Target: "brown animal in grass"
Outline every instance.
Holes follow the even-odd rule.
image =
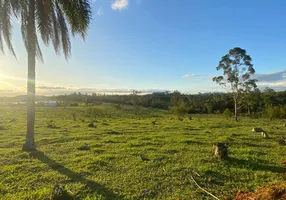
[[[226,159],[227,157],[228,151],[226,146],[222,143],[221,143],[214,144],[214,150],[213,154],[217,157],[219,157],[221,159]]]

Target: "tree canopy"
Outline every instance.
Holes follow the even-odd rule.
[[[218,66],[216,67],[217,71],[222,70],[224,75],[215,77],[212,80],[224,88],[229,92],[230,91],[233,95],[235,111],[235,116],[237,120],[237,112],[239,109],[239,107],[242,103],[243,98],[242,93],[246,93],[251,91],[257,87],[256,82],[257,80],[253,78],[253,74],[256,72],[253,66],[251,57],[247,54],[246,50],[236,47],[230,50],[229,50],[228,54],[224,55],[219,62]]]

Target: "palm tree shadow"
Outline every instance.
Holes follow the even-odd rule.
[[[55,170],[64,175],[65,175],[75,182],[80,182],[87,185],[87,186],[91,191],[101,195],[108,199],[123,199],[123,197],[117,195],[104,186],[93,181],[89,180],[85,178],[79,174],[74,172],[62,165],[56,162],[44,154],[43,152],[37,150],[35,151],[30,152],[29,156],[35,158],[48,165],[51,169]],[[69,197],[71,198],[70,199],[74,199],[74,197]],[[65,198],[65,199],[69,199],[69,198]]]
[[[284,173],[285,171],[284,167],[274,166],[264,163],[266,162],[262,160],[253,161],[251,160],[247,160],[235,158],[229,157],[227,160],[230,165],[236,166],[240,168],[245,168],[253,170],[262,171],[268,171],[276,173]]]

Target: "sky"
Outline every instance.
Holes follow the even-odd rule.
[[[78,36],[72,39],[72,57],[67,62],[63,56],[59,57],[54,52],[52,46],[46,47],[41,43],[45,63],[37,62],[37,94],[61,94],[76,91],[89,92],[129,93],[134,89],[145,92],[178,90],[184,93],[217,92],[223,90],[211,81],[212,77],[223,74],[215,69],[219,61],[231,48],[238,47],[245,49],[252,58],[258,81],[259,88],[270,87],[278,91],[286,89],[286,0],[261,1],[249,0],[232,1],[226,0],[182,0],[178,1],[170,0],[90,0],[93,12],[93,18],[85,42]],[[0,55],[0,96],[25,93],[26,89],[27,61],[27,55],[22,40],[19,25],[15,19],[13,33],[13,43],[17,56],[17,60],[10,54]]]

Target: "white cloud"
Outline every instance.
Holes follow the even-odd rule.
[[[257,82],[271,82],[280,81],[284,79],[285,79],[286,75],[286,70],[280,70],[282,71],[270,72],[272,73],[259,74],[255,74],[254,77],[255,78],[259,81]]]
[[[97,15],[100,16],[102,16],[104,14],[103,11],[102,7],[100,7],[97,11]]]
[[[111,8],[114,10],[118,10],[120,11],[127,8],[128,6],[128,0],[116,0],[111,4]]]
[[[205,82],[205,80],[213,82],[213,78],[216,76],[207,76],[209,77],[204,77],[199,80],[204,80]]]
[[[66,87],[56,86],[48,86],[42,85],[44,86],[38,86],[37,89],[47,90],[51,90],[55,89],[59,90],[68,89]]]
[[[286,89],[286,80],[279,80],[281,81],[269,82],[258,82],[257,84],[260,89],[262,89],[268,87],[274,89],[276,91],[285,91]]]
[[[92,3],[95,3],[96,1],[97,0],[92,0]]]
[[[181,77],[183,78],[192,78],[198,76],[195,74],[185,74],[185,75]]]
[[[259,82],[256,84],[260,86],[273,87],[285,87],[286,90],[286,80],[279,80],[281,81],[269,82]]]
[[[281,91],[286,89],[286,70],[281,70],[279,71],[273,72],[261,74],[258,74],[254,75],[254,79],[255,77],[258,81],[257,84],[260,88],[265,87],[269,87],[276,90],[277,91]]]
[[[286,90],[286,70],[279,70],[281,71],[276,71],[262,74],[258,73],[252,76],[251,78],[254,78],[258,80],[257,85],[260,89],[262,89],[266,87],[269,87],[277,91],[282,91]],[[212,81],[211,77],[207,77],[200,80],[208,80]]]
[[[122,95],[127,95],[132,94],[133,90],[140,91],[142,95],[145,94],[151,94],[155,92],[165,92],[169,90],[163,89],[155,89],[133,88],[135,89],[127,88],[92,88],[94,87],[86,88],[80,88],[69,86],[70,87],[60,86],[48,86],[42,85],[44,86],[38,86],[36,90],[37,95],[48,95],[46,96],[55,95],[59,95],[70,94],[75,92],[77,93],[79,92],[83,94],[93,94],[91,93],[104,94],[110,95],[112,94],[117,95],[115,94]],[[26,95],[26,88],[20,89],[22,90],[14,89],[4,89],[0,88],[0,98],[2,97],[9,96]]]

